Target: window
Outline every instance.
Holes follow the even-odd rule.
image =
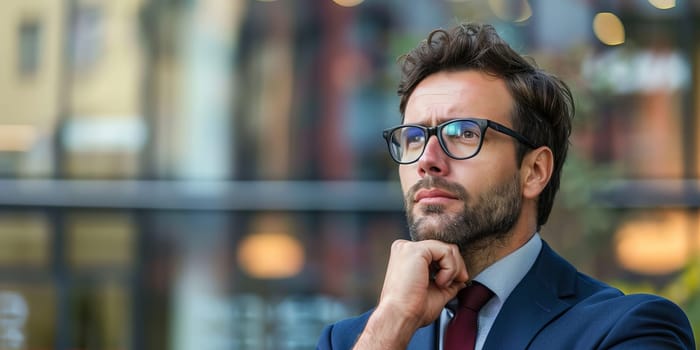
[[[40,54],[41,29],[38,20],[26,20],[21,23],[19,28],[18,53],[18,66],[19,73],[23,76],[31,76],[35,75],[39,68]]]

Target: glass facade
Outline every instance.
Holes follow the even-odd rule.
[[[693,2],[548,0],[544,1],[404,1],[279,0],[273,1],[179,0],[5,0],[0,17],[0,175],[0,318],[0,349],[312,349],[324,325],[373,307],[380,291],[391,241],[408,237],[395,164],[390,159],[380,131],[399,123],[396,58],[422,40],[430,30],[466,19],[492,23],[509,43],[570,84],[578,105],[572,145],[555,208],[541,236],[583,271],[629,291],[660,293],[680,304],[700,332],[700,144],[698,7]]]

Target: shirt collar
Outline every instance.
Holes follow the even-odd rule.
[[[542,242],[539,233],[536,232],[528,242],[518,249],[494,263],[477,275],[474,279],[490,289],[501,302],[505,301],[518,284],[524,277],[533,265],[538,256],[542,246]]]

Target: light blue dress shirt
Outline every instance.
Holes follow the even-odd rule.
[[[479,282],[494,292],[494,296],[481,309],[478,316],[478,326],[475,350],[481,350],[489,332],[499,312],[507,298],[531,268],[538,256],[542,246],[542,242],[539,233],[535,233],[531,239],[523,246],[488,267],[472,279]],[[442,312],[440,318],[440,326],[439,349],[443,350],[443,339],[446,327],[453,316],[453,311],[446,307]],[[455,299],[450,304],[456,303]]]

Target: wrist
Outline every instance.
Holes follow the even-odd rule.
[[[412,317],[408,317],[403,313],[388,306],[379,305],[375,310],[370,317],[359,339],[355,346],[355,349],[380,349],[384,350],[395,349],[405,349],[416,330],[420,327],[420,322],[416,319]]]

